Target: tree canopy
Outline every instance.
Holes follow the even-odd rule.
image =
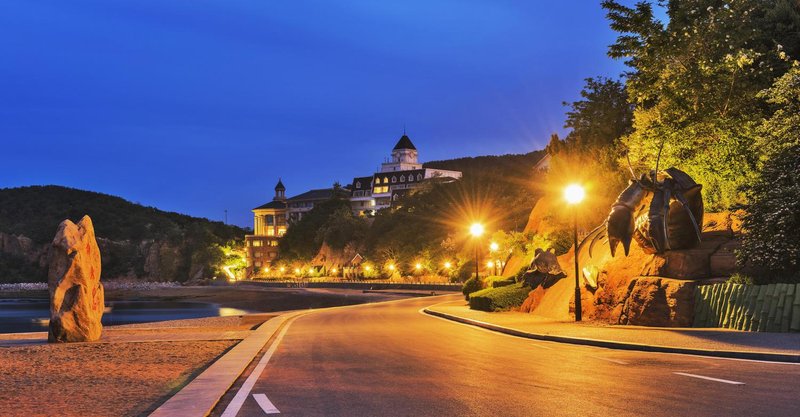
[[[633,132],[622,139],[639,169],[651,169],[663,141],[663,166],[675,166],[684,170],[704,185],[704,195],[708,209],[722,209],[745,200],[740,187],[754,178],[761,150],[754,147],[755,130],[762,120],[769,116],[770,108],[758,94],[789,69],[789,57],[797,57],[800,52],[800,4],[789,0],[745,0],[733,2],[712,0],[668,1],[665,5],[669,20],[666,24],[655,19],[652,2],[643,1],[630,8],[612,0],[603,1],[612,28],[621,34],[609,49],[610,57],[624,59],[630,70],[626,75],[626,86],[631,102],[635,104]]]

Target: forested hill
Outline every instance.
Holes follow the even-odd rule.
[[[495,179],[509,179],[530,177],[533,167],[545,154],[545,150],[538,150],[523,154],[510,154],[495,156],[489,156],[467,157],[447,160],[431,161],[424,164],[424,167],[460,171],[464,173],[465,177],[472,177],[477,176]]]
[[[480,156],[428,162],[424,164],[425,167],[461,171],[464,179],[459,183],[463,190],[462,194],[470,201],[483,202],[498,215],[498,222],[493,226],[506,231],[523,229],[540,192],[535,181],[533,168],[546,153],[543,149],[523,154],[510,154],[498,156]]]
[[[241,244],[245,231],[239,227],[144,206],[110,195],[57,186],[31,186],[18,188],[0,189],[0,282],[28,282],[45,280],[49,247],[60,222],[66,219],[76,221],[88,214],[92,219],[102,254],[102,272],[104,280],[124,277],[168,281],[199,281],[224,274],[220,269],[226,256],[224,247],[232,248]]]
[[[77,221],[84,215],[88,214],[92,219],[98,237],[119,241],[142,241],[142,240],[179,238],[191,227],[200,227],[223,241],[243,237],[245,231],[238,227],[172,212],[167,212],[130,202],[122,198],[105,194],[58,186],[50,185],[0,189],[0,232],[16,235],[23,235],[38,243],[46,243],[52,240],[59,223],[65,219]]]

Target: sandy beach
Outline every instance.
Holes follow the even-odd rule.
[[[145,416],[157,407],[259,325],[275,315],[262,313],[246,315],[144,323],[106,327],[100,341],[90,343],[46,344],[46,332],[0,334],[0,416]],[[107,301],[159,300],[205,302],[255,312],[271,312],[355,304],[400,298],[393,294],[367,293],[351,290],[291,289],[270,289],[254,287],[171,287],[173,288],[109,290]],[[47,298],[47,291],[0,292],[1,298]]]

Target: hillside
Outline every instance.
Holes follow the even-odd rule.
[[[43,279],[47,248],[60,222],[65,219],[76,221],[86,214],[92,217],[99,243],[103,252],[103,278],[127,277],[183,281],[210,277],[217,273],[213,268],[221,256],[219,247],[229,242],[242,240],[246,231],[238,227],[144,206],[110,195],[57,186],[30,186],[17,188],[0,189],[0,282],[38,280]]]
[[[528,217],[540,193],[535,182],[533,167],[546,153],[543,149],[523,154],[511,154],[496,156],[467,157],[448,160],[432,161],[424,164],[425,167],[460,171],[464,174],[460,186],[463,201],[471,201],[483,206],[484,214],[495,221],[494,228],[508,231],[513,230],[521,231],[524,227]]]
[[[496,156],[492,155],[488,156],[468,157],[445,160],[431,161],[424,164],[425,168],[434,168],[450,170],[455,170],[463,172],[465,176],[478,176],[487,177],[503,181],[511,179],[529,177],[533,167],[545,154],[544,149],[523,154],[509,154]]]

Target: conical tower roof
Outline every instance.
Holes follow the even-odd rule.
[[[280,178],[274,189],[277,191],[282,190],[280,191],[285,191],[286,189],[282,182]]]
[[[416,148],[407,135],[404,134],[399,140],[393,149],[393,150],[408,149],[412,150],[416,150]]]

